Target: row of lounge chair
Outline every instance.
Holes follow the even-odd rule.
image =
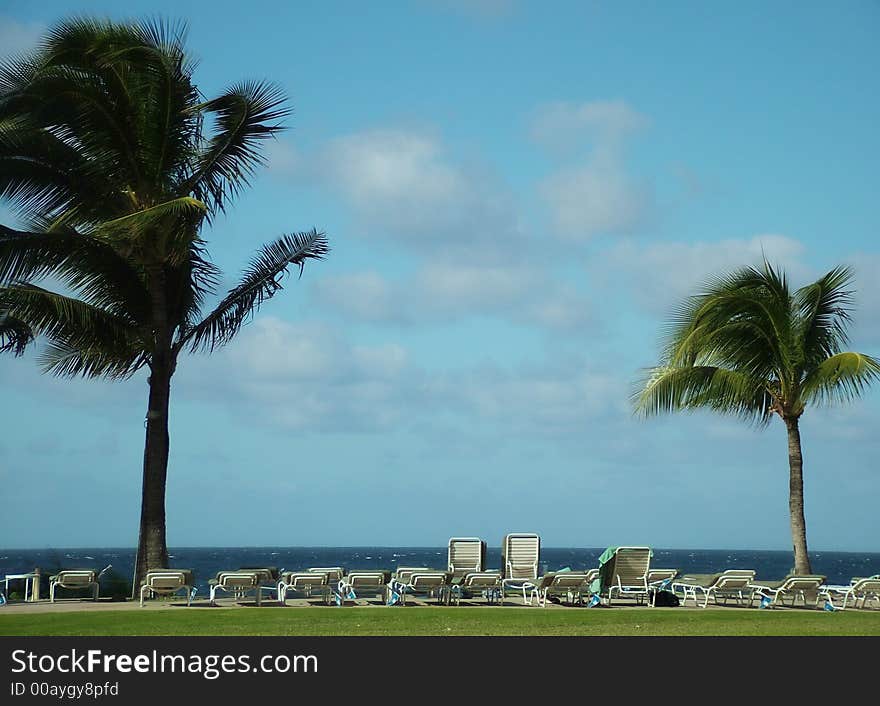
[[[539,576],[540,536],[529,533],[510,533],[502,539],[501,570],[486,569],[486,543],[478,538],[456,537],[449,540],[446,569],[399,566],[394,572],[374,569],[345,571],[340,567],[313,567],[300,571],[281,571],[268,567],[247,567],[220,572],[209,583],[209,602],[214,605],[220,591],[241,598],[253,592],[257,606],[261,605],[263,592],[275,593],[278,602],[285,606],[288,596],[319,597],[327,604],[341,604],[365,595],[381,595],[383,602],[406,604],[407,596],[427,596],[445,604],[459,604],[463,598],[484,597],[488,603],[503,603],[509,595],[521,596],[523,604],[545,606],[550,601],[579,605],[589,602],[609,604],[624,597],[654,606],[660,593],[668,590],[681,597],[682,605],[692,600],[696,606],[707,607],[709,603],[726,604],[732,600],[751,607],[757,600],[765,608],[815,599],[817,607],[823,599],[833,607],[845,608],[852,602],[862,609],[869,599],[880,603],[880,576],[855,579],[847,586],[826,586],[824,575],[790,576],[779,582],[756,582],[754,570],[732,570],[710,575],[678,575],[678,570],[651,568],[652,551],[647,547],[610,547],[599,559],[599,567],[585,571],[560,570]],[[192,571],[175,569],[150,570],[140,588],[141,606],[148,595],[166,595],[185,591],[188,606],[195,592]],[[89,570],[64,571],[50,578],[50,598],[54,601],[56,588],[94,588],[94,598],[98,597],[97,573]]]

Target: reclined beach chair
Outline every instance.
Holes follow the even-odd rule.
[[[329,584],[333,587],[344,577],[344,569],[341,567],[313,567],[308,569],[309,572],[322,573],[327,575]]]
[[[597,576],[599,571],[597,568],[584,572],[565,571],[561,572],[549,572],[538,581],[537,586],[539,606],[545,607],[549,598],[554,597],[564,598],[567,603],[571,605],[581,604],[584,596],[592,595],[590,585]]]
[[[397,581],[403,583],[407,583],[413,574],[421,572],[429,572],[438,571],[438,569],[434,569],[430,567],[414,567],[398,566],[391,576],[391,581]]]
[[[99,596],[99,592],[100,588],[99,583],[101,576],[113,566],[109,565],[99,572],[92,569],[75,569],[59,571],[56,575],[50,576],[49,583],[49,588],[50,602],[55,602],[55,595],[58,587],[70,590],[92,589],[92,600],[96,601]]]
[[[678,574],[678,569],[649,569],[646,579],[650,596],[650,603],[653,608],[656,604],[657,593],[664,590],[671,590],[671,586],[672,582]]]
[[[749,605],[751,606],[754,599],[768,599],[766,603],[762,603],[762,607],[775,607],[779,605],[785,605],[785,599],[790,597],[791,601],[790,606],[794,607],[799,596],[806,608],[808,594],[818,605],[819,597],[819,588],[825,581],[827,577],[820,575],[790,575],[781,581],[773,582],[761,582],[752,584],[753,593],[750,597]]]
[[[330,582],[329,573],[311,570],[300,572],[284,571],[277,582],[277,590],[278,602],[285,606],[288,592],[297,593],[304,597],[309,597],[316,593],[320,595],[326,605],[330,605],[332,588],[338,581]]]
[[[216,578],[209,581],[210,590],[209,599],[211,606],[216,605],[216,591],[221,590],[233,594],[236,599],[240,599],[250,592],[254,592],[257,606],[261,605],[262,592],[268,588],[264,585],[271,580],[277,580],[277,574],[273,577],[273,572],[267,569],[240,569],[235,571],[222,571],[217,574]],[[276,590],[276,586],[270,586],[269,590]]]
[[[470,573],[476,573],[481,572],[485,569],[486,543],[478,538],[463,538],[457,537],[449,539],[448,548],[448,565],[447,570],[455,577],[460,577]]]
[[[500,602],[503,606],[505,591],[513,591],[517,593],[522,593],[524,604],[531,605],[533,598],[538,598],[537,585],[538,567],[540,552],[540,538],[537,534],[525,533],[512,533],[505,536],[502,543],[502,581],[500,597]]]
[[[390,579],[390,572],[379,570],[352,570],[339,581],[337,594],[340,599],[340,603],[349,600],[356,600],[359,594],[369,593],[380,594],[383,603],[387,602],[388,588],[388,583]]]
[[[406,606],[406,595],[423,595],[436,598],[438,603],[444,603],[448,605],[450,600],[449,587],[449,576],[447,572],[432,570],[407,570],[402,573],[398,572],[397,577],[392,579],[388,585],[390,596],[389,604],[395,604],[395,596],[399,597],[399,604]]]
[[[709,575],[692,574],[684,576],[673,582],[672,589],[674,593],[683,592],[682,605],[685,605],[688,598],[693,598],[695,605],[699,605],[697,593],[701,592],[704,597],[702,608],[706,608],[711,597],[717,605],[720,597],[726,605],[728,598],[736,598],[739,604],[750,604],[753,591],[752,583],[756,572],[752,570],[728,570],[721,573]]]
[[[462,598],[469,598],[476,595],[482,595],[486,597],[487,601],[491,606],[500,596],[501,584],[501,571],[492,571],[472,572],[460,577],[452,577],[449,588],[450,600],[454,600],[457,606]]]
[[[154,596],[158,594],[165,595],[172,595],[181,590],[186,590],[187,607],[191,605],[194,583],[193,571],[189,570],[167,569],[155,569],[147,572],[140,589],[140,606],[143,607],[146,593]]]
[[[872,599],[877,602],[880,608],[880,574],[865,578],[853,578],[849,586],[837,585],[820,586],[817,598],[817,606],[820,598],[824,598],[830,603],[832,608],[839,609],[846,609],[849,600],[853,600],[854,607],[864,609],[868,600]],[[833,596],[843,597],[843,603],[841,608],[834,606]],[[861,599],[861,606],[858,605]]]
[[[647,580],[652,553],[650,547],[609,547],[600,558],[599,576],[600,580],[600,595],[604,594],[607,599],[607,605],[611,605],[614,595],[634,597],[639,605],[643,600],[647,601],[650,593]]]

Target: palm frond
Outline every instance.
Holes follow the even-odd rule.
[[[682,367],[660,367],[652,369],[633,396],[632,402],[637,413],[643,416],[650,416],[665,412],[706,408],[722,413],[734,415],[757,424],[762,424],[768,421],[773,400],[763,379],[739,372],[711,366],[686,366]]]
[[[186,344],[193,350],[212,350],[230,341],[264,301],[272,297],[282,288],[281,277],[291,265],[298,266],[301,273],[307,259],[322,259],[329,250],[325,235],[313,229],[309,232],[284,236],[276,241],[263,247],[247,268],[240,284],[231,290],[215,309],[207,317],[184,334],[177,345],[178,349]]]
[[[808,369],[838,352],[848,341],[847,326],[851,321],[850,308],[852,304],[853,292],[849,289],[853,278],[852,271],[846,267],[837,267],[827,273],[817,281],[798,290],[795,296],[795,305],[799,321],[801,343],[803,354],[804,366]]]
[[[880,379],[880,361],[870,356],[855,352],[840,352],[827,358],[808,373],[801,386],[801,398],[806,402],[814,402],[825,403],[837,401],[849,401],[860,396],[870,384]]]
[[[24,322],[35,335],[44,335],[51,339],[62,341],[79,348],[88,348],[98,344],[110,350],[126,350],[138,337],[138,329],[129,322],[100,308],[75,298],[62,295],[31,284],[18,284],[0,288],[0,300],[10,317]]]
[[[257,166],[265,164],[265,158],[261,150],[262,142],[284,129],[278,122],[290,112],[283,106],[285,98],[281,89],[273,84],[264,82],[244,82],[233,86],[221,96],[198,106],[194,110],[214,117],[216,132],[195,162],[192,176],[182,188],[182,193],[191,193],[208,204],[211,211],[224,209],[225,203],[247,185]]]
[[[9,352],[16,356],[23,355],[27,347],[34,339],[33,330],[23,321],[10,316],[7,312],[0,310],[0,353]]]
[[[47,233],[17,231],[0,225],[0,284],[35,281],[52,276],[75,291],[89,303],[106,309],[133,322],[143,322],[149,319],[150,300],[139,273],[109,245],[93,237],[70,231]]]

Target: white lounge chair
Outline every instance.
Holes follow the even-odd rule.
[[[819,590],[827,577],[820,575],[789,575],[783,581],[752,583],[753,592],[749,601],[750,606],[755,599],[768,599],[764,606],[771,608],[784,604],[787,598],[791,599],[790,606],[794,607],[799,596],[806,608],[808,595],[818,603]]]
[[[354,570],[343,576],[338,585],[338,595],[341,603],[350,600],[356,600],[358,594],[369,593],[381,594],[382,603],[387,601],[388,584],[391,573],[380,570]]]
[[[161,569],[147,571],[140,590],[140,606],[143,607],[146,594],[172,595],[181,590],[186,590],[187,607],[191,605],[192,593],[194,584],[193,573],[189,570]]]
[[[678,574],[678,569],[658,569],[650,568],[646,578],[650,595],[651,606],[654,607],[656,604],[657,593],[664,590],[671,590],[671,583]]]
[[[615,593],[619,599],[621,596],[634,597],[640,603],[648,600],[650,593],[647,579],[650,568],[651,551],[650,547],[632,547],[624,546],[615,548],[613,556],[599,569],[602,580],[602,591],[606,593],[607,605],[611,605]]]
[[[312,570],[300,572],[282,572],[277,585],[278,602],[282,605],[286,605],[287,594],[291,592],[299,594],[305,597],[310,597],[317,592],[328,606],[330,604],[331,588],[336,582],[331,583],[329,573]]]
[[[540,579],[537,585],[539,604],[545,608],[548,600],[551,596],[563,597],[570,605],[581,604],[585,595],[591,595],[590,585],[597,576],[599,569],[592,569],[585,572],[577,572],[569,571],[548,573]]]
[[[413,571],[406,571],[402,574],[398,573],[398,578],[391,580],[388,585],[389,592],[400,596],[400,605],[406,605],[406,595],[423,595],[436,598],[438,602],[449,604],[450,600],[449,587],[449,573],[433,570],[415,570]]]
[[[739,604],[751,604],[753,589],[752,584],[755,574],[754,570],[728,570],[721,573],[710,575],[686,575],[673,582],[672,586],[673,592],[683,594],[682,605],[685,605],[688,598],[693,598],[695,605],[699,605],[697,594],[702,593],[704,598],[702,608],[707,607],[709,600],[713,599],[717,606],[719,597],[725,605],[728,599],[735,598]]]
[[[482,595],[486,597],[487,601],[491,606],[500,596],[501,584],[501,572],[495,571],[472,572],[460,577],[453,578],[449,588],[450,598],[455,601],[455,605],[460,605],[461,598],[475,595]]]
[[[261,605],[262,592],[265,588],[263,584],[272,579],[271,574],[265,570],[241,569],[234,571],[220,571],[215,578],[209,582],[210,588],[209,599],[211,606],[216,605],[216,594],[218,590],[233,594],[237,598],[243,598],[248,592],[254,592],[257,606]]]
[[[825,598],[834,608],[838,609],[846,609],[848,601],[852,600],[855,607],[864,609],[869,599],[875,600],[880,608],[880,574],[865,578],[853,578],[849,586],[837,585],[829,585],[820,587],[817,599],[817,606],[821,598]],[[834,605],[833,597],[844,598],[841,608]],[[858,605],[861,600],[861,606]]]
[[[471,573],[481,573],[485,568],[486,543],[478,538],[453,537],[448,542],[448,565],[447,569],[455,578]]]
[[[506,590],[522,594],[524,604],[531,605],[533,599],[537,599],[538,595],[537,588],[538,566],[540,554],[540,538],[537,534],[527,533],[512,533],[505,536],[502,543],[502,570],[503,574],[500,597],[501,606],[503,605]]]
[[[92,600],[98,600],[100,587],[99,581],[102,575],[113,566],[109,565],[99,572],[92,569],[79,569],[63,570],[54,575],[50,576],[49,585],[50,602],[55,602],[55,595],[58,588],[73,590],[92,589]]]

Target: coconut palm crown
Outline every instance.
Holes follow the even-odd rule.
[[[852,272],[846,267],[835,268],[811,284],[792,292],[785,274],[765,261],[761,267],[749,267],[709,280],[702,292],[685,300],[672,317],[660,366],[651,369],[633,399],[637,411],[645,415],[701,408],[736,416],[762,426],[778,416],[787,426],[790,485],[789,509],[796,573],[810,573],[804,513],[803,466],[799,421],[807,406],[833,402],[847,402],[860,395],[880,374],[880,363],[872,356],[844,350],[848,343],[847,328],[851,322]]]
[[[202,229],[230,204],[264,160],[262,146],[279,131],[288,112],[282,92],[271,84],[257,81],[237,83],[210,100],[202,96],[193,82],[193,66],[184,49],[184,29],[156,22],[124,23],[77,18],[54,26],[33,53],[0,64],[0,197],[20,219],[15,229],[0,225],[0,349],[19,354],[38,335],[47,339],[39,359],[45,371],[64,376],[127,378],[145,366],[149,371],[140,532],[134,590],[147,569],[168,566],[165,526],[165,490],[169,448],[168,415],[171,380],[182,352],[210,351],[230,341],[259,306],[282,288],[283,273],[327,254],[326,238],[316,230],[285,235],[259,249],[238,283],[209,311],[205,311],[222,275],[208,255]]]

